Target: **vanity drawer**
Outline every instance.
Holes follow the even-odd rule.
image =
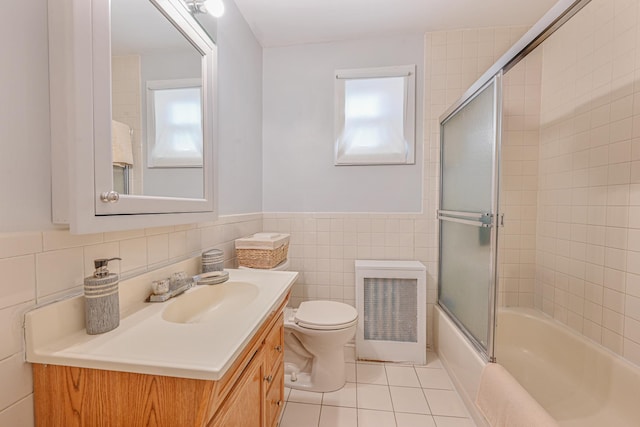
[[[264,347],[266,355],[266,360],[267,372],[275,373],[278,368],[275,364],[282,363],[282,359],[284,348],[284,315],[280,314],[268,336],[266,337]]]
[[[267,392],[266,399],[265,411],[266,427],[275,427],[279,421],[280,415],[284,407],[284,366],[280,365]]]

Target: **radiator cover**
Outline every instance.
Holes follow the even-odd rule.
[[[356,334],[356,357],[361,360],[372,360],[415,363],[420,364],[426,363],[426,268],[418,261],[381,261],[359,260],[356,263],[356,304],[360,319]]]

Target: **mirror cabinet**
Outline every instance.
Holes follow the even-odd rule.
[[[72,233],[89,233],[209,221],[216,218],[216,95],[217,57],[215,44],[190,13],[183,0],[51,0],[49,10],[50,90],[52,144],[52,207],[54,223],[69,224]]]

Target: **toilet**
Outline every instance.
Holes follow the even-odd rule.
[[[346,378],[344,352],[344,347],[355,335],[358,318],[357,310],[350,305],[338,302],[318,300],[302,302],[297,309],[286,307],[284,316],[285,351],[284,355],[285,373],[285,386],[290,388],[316,392],[328,392],[340,389],[346,384]],[[280,264],[269,270],[283,271],[289,269],[289,260],[287,259]],[[238,267],[242,269],[251,269],[247,267]]]
[[[343,387],[346,381],[344,350],[345,344],[354,337],[358,318],[357,310],[350,305],[338,302],[318,300],[302,302],[298,309],[286,308],[284,326],[285,332],[285,385],[290,388],[317,392],[328,392],[337,390]]]

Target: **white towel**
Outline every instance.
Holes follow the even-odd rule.
[[[118,121],[112,120],[112,149],[113,163],[122,166],[129,165],[133,165],[133,152],[132,145],[131,128],[127,125]]]
[[[558,427],[557,423],[547,412],[511,375],[503,366],[495,363],[488,363],[483,370],[476,400],[476,404],[492,427]]]

